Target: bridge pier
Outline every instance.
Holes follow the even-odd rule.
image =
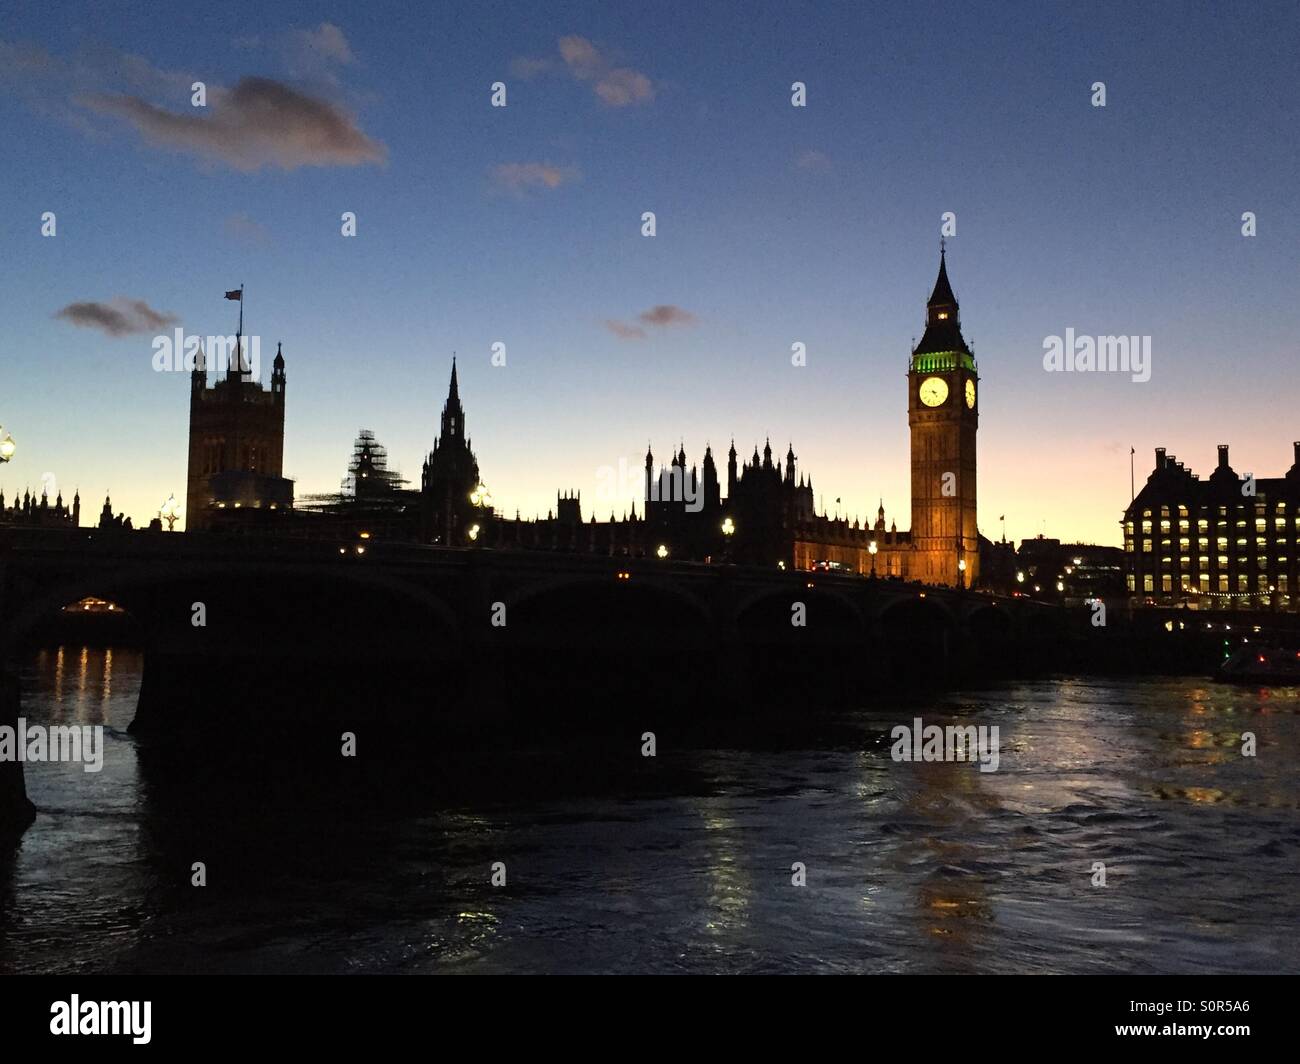
[[[34,805],[27,796],[22,762],[18,760],[0,760],[0,844],[16,841],[34,820],[36,811]],[[17,673],[0,666],[0,727],[16,728],[20,709],[20,689]]]

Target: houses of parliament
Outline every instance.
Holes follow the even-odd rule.
[[[979,583],[981,553],[976,511],[976,435],[980,399],[976,361],[961,331],[959,310],[942,251],[938,274],[926,311],[925,331],[910,355],[907,378],[911,458],[911,528],[900,531],[881,505],[871,526],[816,513],[811,477],[799,469],[792,444],[781,459],[768,442],[741,461],[733,441],[726,455],[725,481],[710,447],[696,465],[680,447],[664,466],[647,450],[643,509],[604,521],[584,515],[580,494],[562,491],[545,519],[500,514],[483,484],[468,428],[454,359],[438,435],[423,462],[418,488],[409,485],[388,468],[386,451],[370,431],[360,433],[340,492],[297,500],[282,470],[287,376],[283,354],[277,349],[269,391],[234,365],[211,387],[201,363],[191,381],[186,530],[223,530],[299,537],[403,541],[458,547],[556,551],[834,570],[971,588]]]

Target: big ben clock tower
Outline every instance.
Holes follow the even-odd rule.
[[[941,249],[939,274],[927,307],[926,329],[920,342],[913,350],[908,373],[912,513],[909,576],[927,583],[971,587],[977,582],[980,569],[976,512],[976,437],[979,398],[977,365],[960,329],[958,304],[947,277],[945,252]]]

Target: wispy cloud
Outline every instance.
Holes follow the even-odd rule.
[[[511,61],[510,68],[512,75],[524,80],[529,80],[556,69],[557,65],[556,61],[548,58],[538,58],[518,57]]]
[[[583,36],[571,35],[558,39],[560,62],[544,57],[518,57],[511,62],[511,70],[514,75],[527,80],[542,74],[563,70],[576,80],[589,84],[595,94],[606,106],[617,108],[652,102],[656,93],[655,85],[647,75],[628,66],[620,66],[613,56]]]
[[[356,61],[350,46],[341,28],[331,23],[323,22],[315,30],[299,30],[291,31],[291,39],[297,42],[300,46],[317,54],[322,58],[346,65]]]
[[[179,322],[179,318],[169,313],[154,310],[145,301],[123,297],[117,297],[110,302],[87,301],[70,303],[55,313],[54,318],[65,320],[78,327],[95,329],[113,337],[155,332],[159,329]]]
[[[238,212],[229,216],[224,220],[223,227],[227,235],[232,237],[243,243],[251,245],[264,245],[270,243],[270,235],[267,229],[245,212]]]
[[[110,91],[188,99],[191,85],[195,79],[189,72],[157,68],[143,57],[96,42],[85,42],[68,58],[54,55],[33,43],[0,41],[0,90],[19,99],[35,113],[65,122],[89,134],[96,132],[72,101],[78,95]]]
[[[345,104],[335,71],[357,61],[344,33],[330,22],[311,29],[289,31],[264,41],[254,38],[239,43],[248,48],[266,48],[296,84],[267,77],[246,77],[229,89],[191,71],[161,69],[142,57],[99,42],[84,43],[67,57],[57,56],[33,44],[0,40],[0,91],[16,97],[37,113],[63,121],[92,136],[104,136],[108,129],[95,115],[125,120],[151,144],[251,172],[269,166],[289,170],[304,166],[352,166],[386,161],[387,147],[365,134]],[[206,82],[208,107],[191,107],[191,86],[196,80]]]
[[[608,330],[620,339],[627,340],[635,340],[644,339],[648,334],[645,326],[660,328],[691,325],[697,321],[697,317],[692,313],[678,306],[660,304],[640,313],[636,320],[641,324],[632,324],[613,319],[606,319],[603,323]]]
[[[796,166],[802,170],[818,173],[826,173],[831,171],[832,163],[828,156],[818,150],[806,150],[799,155],[796,161]]]
[[[273,166],[287,171],[305,166],[353,166],[386,161],[387,147],[366,135],[351,116],[334,104],[306,94],[270,78],[243,77],[232,90],[211,93],[210,116],[167,111],[134,96],[91,96],[81,102],[92,111],[125,119],[150,143],[221,163],[245,172]]]
[[[617,320],[607,319],[603,323],[608,330],[620,339],[628,340],[643,339],[646,335],[645,330],[639,327],[626,324]]]
[[[553,190],[580,178],[580,174],[576,167],[564,167],[542,162],[500,164],[492,169],[491,176],[494,186],[519,196],[531,189]]]
[[[323,22],[314,28],[290,30],[265,36],[253,35],[237,37],[233,42],[235,47],[244,51],[265,53],[275,58],[286,73],[293,79],[333,88],[339,85],[337,68],[356,65],[358,60],[343,30],[333,23]]]
[[[696,321],[695,315],[676,305],[658,305],[638,315],[639,320],[647,324],[658,326],[688,325]]]

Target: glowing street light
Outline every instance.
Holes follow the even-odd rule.
[[[965,575],[967,568],[966,559],[962,558],[958,560],[959,578],[959,582],[961,589],[965,589]]]
[[[657,547],[656,554],[658,558],[663,559],[667,557],[669,552],[667,546],[663,544],[661,544]]]
[[[467,531],[468,538],[471,542],[476,541],[481,530],[480,525],[473,523]]]
[[[16,450],[16,445],[11,435],[6,433],[0,439],[0,462],[6,463],[11,460]],[[0,426],[0,432],[3,432],[3,426]]]
[[[480,483],[475,486],[468,497],[472,505],[482,508],[487,508],[491,506],[492,500],[490,493],[484,484]]]
[[[729,564],[732,562],[732,554],[731,550],[732,540],[736,530],[736,526],[731,516],[726,516],[721,524],[721,530],[724,537],[724,563]]]
[[[871,556],[872,566],[872,571],[871,573],[873,580],[876,576],[876,556],[878,552],[878,543],[873,539],[869,544],[868,549]]]
[[[159,515],[160,519],[167,524],[167,530],[170,532],[174,531],[174,526],[180,515],[181,509],[173,494],[169,494],[168,499],[164,502],[160,508]]]
[[[1023,571],[1017,571],[1016,575],[1016,579],[1018,583],[1024,583],[1025,579],[1025,575]]]

